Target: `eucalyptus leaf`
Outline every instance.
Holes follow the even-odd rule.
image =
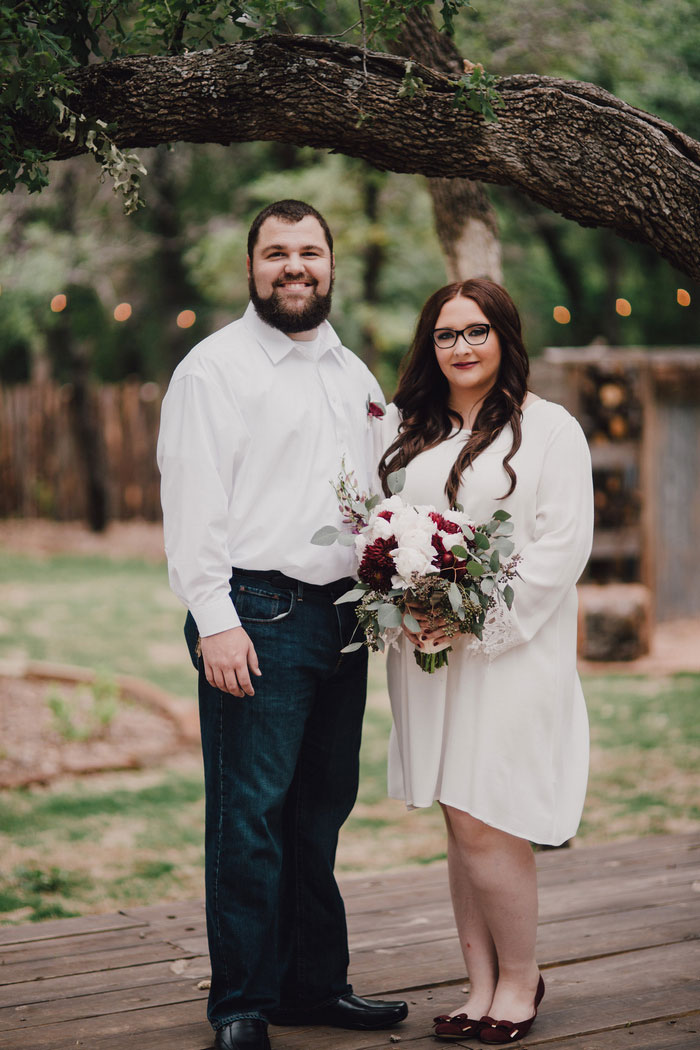
[[[392,494],[398,494],[403,490],[405,483],[406,471],[403,467],[398,470],[389,474],[387,477],[387,486]]]
[[[460,590],[454,582],[451,582],[448,589],[448,596],[452,609],[456,612],[462,605],[462,596]]]
[[[499,551],[501,554],[506,556],[512,553],[514,549],[514,542],[504,537],[499,537],[494,540],[493,549]]]
[[[487,550],[491,545],[491,543],[488,536],[476,531],[474,539],[476,546],[481,550]]]
[[[348,547],[355,546],[355,535],[352,533],[340,532],[337,538],[339,544]]]
[[[376,506],[381,502],[381,495],[375,494],[366,500],[364,504],[366,511],[369,512]]]
[[[476,561],[472,561],[467,564],[467,571],[471,576],[475,577],[479,577],[483,575],[486,571],[485,567],[480,563]]]
[[[500,555],[498,550],[494,549],[489,559],[489,563],[491,570],[495,572],[499,570],[500,566]]]
[[[461,559],[465,559],[469,557],[469,553],[465,547],[459,544],[457,544],[450,548],[452,554],[456,557]]]
[[[333,602],[334,605],[338,605],[350,602],[355,602],[360,600],[364,595],[366,591],[358,589],[354,589],[345,593]]]
[[[509,610],[511,609],[514,597],[514,593],[513,589],[510,585],[506,585],[503,592],[503,596],[507,606]]]
[[[481,589],[484,594],[488,595],[492,594],[495,587],[495,581],[490,577],[486,577],[481,580]]]
[[[421,628],[419,623],[411,613],[407,612],[404,615],[403,622],[404,626],[410,631],[414,633],[420,633]]]
[[[403,617],[400,609],[395,605],[388,603],[383,603],[380,607],[377,614],[377,619],[380,626],[385,628],[392,627],[397,627],[401,626]]]
[[[498,534],[500,536],[507,536],[511,535],[514,531],[514,524],[511,522],[504,522],[499,525]]]
[[[496,511],[493,515],[493,518],[501,522],[507,521],[511,518],[510,514],[504,510],[501,509]]]
[[[337,540],[340,534],[339,530],[333,526],[328,525],[320,528],[313,536],[310,542],[317,545],[331,545]]]
[[[348,654],[356,651],[362,648],[363,642],[357,642],[355,643],[351,643],[343,648],[341,649],[341,653]]]

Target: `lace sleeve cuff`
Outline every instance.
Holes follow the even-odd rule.
[[[520,644],[523,640],[508,609],[504,602],[498,602],[486,614],[482,641],[471,635],[466,637],[466,643],[465,650],[471,654],[485,656],[489,661]]]

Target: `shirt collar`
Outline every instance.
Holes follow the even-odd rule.
[[[265,351],[273,364],[277,364],[287,356],[291,351],[299,346],[299,342],[277,329],[269,325],[259,317],[252,302],[247,305],[243,320],[246,326]],[[341,342],[335,331],[328,321],[323,321],[319,328],[320,343],[318,353],[318,359],[330,350],[340,350]]]

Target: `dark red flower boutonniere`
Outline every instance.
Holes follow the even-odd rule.
[[[386,409],[384,405],[378,402],[372,401],[368,394],[366,405],[366,410],[368,419],[376,418],[380,419],[384,417],[386,413]]]

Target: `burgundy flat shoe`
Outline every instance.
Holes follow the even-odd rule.
[[[501,1044],[510,1043],[525,1036],[530,1029],[537,1015],[538,1007],[544,995],[545,987],[543,979],[540,975],[534,1002],[535,1009],[533,1015],[524,1021],[518,1023],[514,1023],[507,1020],[501,1020],[497,1021],[488,1016],[483,1016],[480,1020],[481,1030],[478,1035],[482,1043],[493,1044]]]
[[[446,1015],[439,1015],[433,1019],[434,1034],[437,1038],[446,1039],[460,1039],[479,1036],[482,1027],[481,1022],[473,1018],[469,1018],[467,1014],[462,1013],[454,1016]]]

